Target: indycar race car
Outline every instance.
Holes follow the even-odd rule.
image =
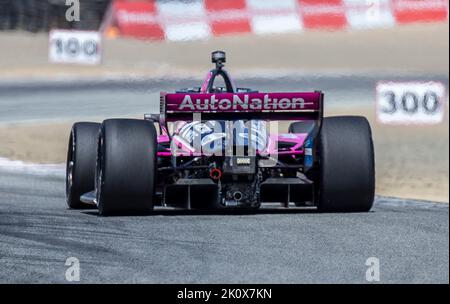
[[[254,210],[269,202],[281,207],[314,207],[323,212],[368,212],[373,205],[375,182],[374,153],[370,126],[366,118],[354,116],[323,117],[324,95],[321,91],[308,92],[264,93],[245,88],[237,88],[223,67],[226,61],[224,51],[212,52],[212,61],[215,65],[201,87],[184,89],[172,93],[160,92],[160,114],[146,114],[143,119],[106,119],[103,123],[81,122],[73,124],[68,145],[66,186],[67,202],[70,208],[83,208],[90,204],[96,206],[102,215],[119,214],[134,214],[151,211],[156,206],[184,209],[217,210],[237,209]],[[217,86],[217,80],[221,80],[222,86]]]

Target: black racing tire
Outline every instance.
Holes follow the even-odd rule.
[[[289,125],[288,133],[296,133],[298,134],[301,133],[308,133],[312,132],[312,131],[316,125],[315,121],[301,121],[297,122],[294,122]]]
[[[316,204],[320,212],[367,212],[372,208],[374,199],[375,189],[375,170],[374,153],[372,137],[370,125],[366,118],[355,116],[337,116],[324,118],[319,138],[318,148],[320,164],[320,178]]]
[[[78,122],[73,125],[71,131],[69,139],[66,166],[66,200],[69,207],[76,209],[87,208],[91,206],[80,201],[80,196],[85,193],[94,190],[95,186],[95,170],[97,151],[97,140],[101,124],[100,123],[86,122]]]
[[[96,200],[100,215],[113,215],[147,213],[153,210],[153,201],[156,173],[157,134],[153,123],[144,120],[128,119],[111,119],[103,121],[98,142],[96,173]]]

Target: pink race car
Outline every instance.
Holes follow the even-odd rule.
[[[370,125],[365,118],[353,116],[323,117],[323,93],[319,91],[312,92],[266,93],[236,87],[224,69],[225,53],[217,50],[211,55],[216,67],[210,71],[202,87],[180,90],[174,93],[161,92],[159,114],[146,114],[143,120],[131,119],[107,119],[103,123],[79,122],[74,124],[71,131],[68,150],[66,189],[68,206],[72,208],[84,208],[90,204],[97,206],[100,214],[133,214],[151,211],[156,206],[190,209],[256,209],[265,203],[278,203],[282,206],[313,207],[326,212],[367,212],[373,206],[375,182],[374,155]],[[219,78],[223,86],[215,86]]]

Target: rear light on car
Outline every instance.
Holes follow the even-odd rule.
[[[217,168],[213,168],[210,172],[210,177],[214,180],[219,180],[222,176],[222,172],[221,170]]]

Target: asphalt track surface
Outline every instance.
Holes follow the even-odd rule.
[[[22,174],[0,173],[0,283],[43,283],[50,282],[65,283],[66,259],[74,256],[80,260],[80,282],[190,283],[366,283],[366,259],[376,256],[380,261],[380,283],[449,283],[449,205],[378,198],[372,212],[349,214],[321,214],[310,211],[264,209],[255,213],[237,213],[215,214],[157,210],[154,214],[144,216],[100,217],[96,210],[70,210],[65,206],[64,179],[61,175],[50,177]]]
[[[66,283],[66,258],[73,257],[79,258],[81,271],[80,283],[138,282],[158,283],[366,283],[366,260],[372,256],[380,259],[380,283],[449,283],[449,212],[447,204],[378,197],[372,211],[368,213],[340,214],[320,214],[310,210],[292,210],[264,209],[255,213],[238,213],[216,214],[158,210],[148,216],[100,217],[95,209],[83,210],[69,210],[65,205],[64,178],[60,171],[50,174],[7,171],[0,167],[0,283]],[[0,124],[73,119],[107,115],[134,115],[153,107],[156,101],[149,100],[157,89],[138,82],[131,82],[119,88],[113,82],[90,88],[83,86],[67,87],[38,85],[34,87],[14,85],[0,89]],[[311,80],[303,82],[304,87],[312,87],[320,83],[330,92],[349,98],[350,102],[370,102],[367,94],[373,94],[374,78],[360,78],[347,82],[338,77],[327,80]],[[276,90],[295,89],[296,81],[278,83],[274,88],[272,80],[245,80],[244,84]],[[191,86],[186,82],[174,82],[166,87]]]

